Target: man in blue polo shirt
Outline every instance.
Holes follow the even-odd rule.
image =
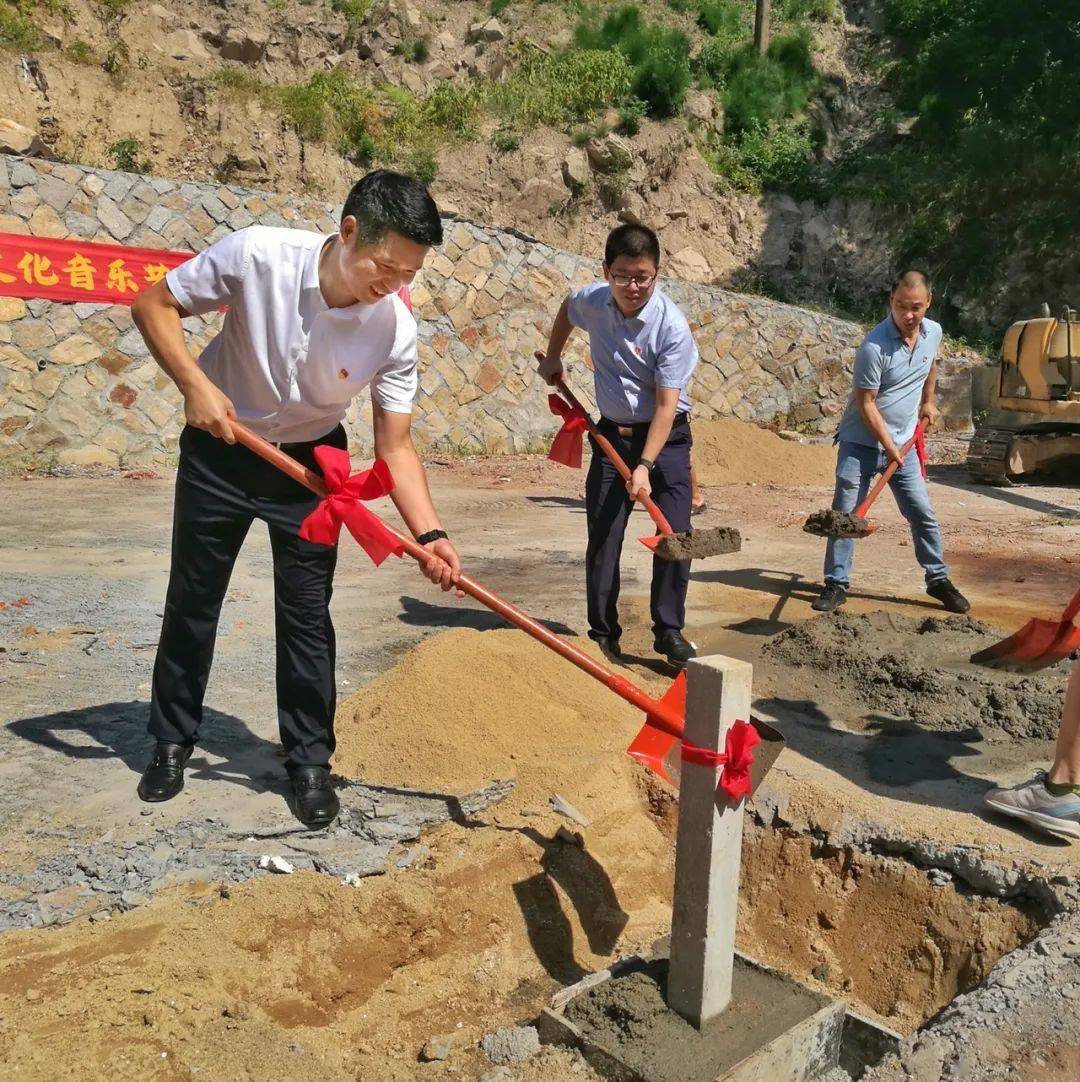
[[[901,464],[889,483],[899,509],[910,525],[916,558],[925,571],[926,591],[951,612],[964,613],[971,605],[949,580],[940,530],[930,502],[918,454],[913,451],[901,456],[900,449],[914,434],[921,419],[931,428],[939,417],[935,406],[936,354],[943,336],[940,325],[924,317],[932,298],[930,282],[922,272],[910,269],[895,278],[890,295],[890,314],[865,337],[857,351],[853,376],[853,390],[837,433],[838,453],[833,509],[850,513],[865,499],[873,478],[893,461]],[[829,538],[825,560],[825,590],[811,605],[816,611],[830,612],[846,602],[854,547],[853,539]]]
[[[656,233],[643,226],[622,225],[607,237],[603,267],[604,281],[574,291],[563,302],[553,324],[541,374],[552,385],[564,375],[560,356],[574,326],[588,332],[595,377],[595,396],[601,415],[599,427],[634,470],[627,484],[594,442],[586,486],[587,525],[586,580],[590,635],[610,657],[621,657],[619,642],[622,631],[617,610],[620,583],[619,562],[628,517],[637,493],[650,494],[676,532],[689,530],[691,510],[689,398],[686,391],[699,357],[687,321],[674,302],[656,288],[661,251]],[[654,557],[651,598],[655,650],[678,666],[696,655],[695,646],[682,636],[690,561],[671,562]]]

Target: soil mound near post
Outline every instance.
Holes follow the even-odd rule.
[[[846,697],[862,709],[909,719],[926,728],[941,731],[961,731],[974,727],[988,734],[1018,738],[1054,739],[1059,727],[1069,665],[1068,661],[1030,676],[971,664],[969,656],[1003,637],[1001,631],[968,616],[908,618],[882,611],[866,614],[832,613],[785,630],[764,647],[765,656],[800,669],[800,678],[813,688],[815,672],[820,674],[822,695],[827,699]]]
[[[598,784],[606,775],[623,770],[624,751],[645,719],[641,713],[589,676],[520,631],[456,629],[426,640],[405,655],[397,665],[340,704],[336,724],[338,745],[333,764],[338,773],[372,784],[400,785],[449,793],[462,793],[497,778],[514,778],[517,785],[509,806],[545,805],[552,791],[564,792],[568,780],[590,772]],[[602,655],[587,641],[577,643],[602,662]],[[655,679],[651,692],[658,695],[665,682]]]
[[[835,450],[829,445],[805,444],[783,438],[769,430],[733,419],[695,421],[693,427],[693,459],[700,484],[709,486],[746,483],[782,483],[788,486],[815,486],[832,484],[836,461]]]

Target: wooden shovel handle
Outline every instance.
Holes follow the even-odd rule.
[[[854,517],[865,518],[870,507],[900,466],[894,460],[882,473],[864,501],[855,510]],[[914,435],[906,442],[901,450],[901,455],[906,456],[914,446],[921,430],[925,430],[925,422],[920,422]]]

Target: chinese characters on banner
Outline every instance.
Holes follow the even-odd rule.
[[[191,258],[193,253],[0,233],[0,296],[47,299],[62,302],[93,302],[130,305],[140,293],[162,279],[167,271]]]

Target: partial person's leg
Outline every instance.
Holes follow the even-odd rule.
[[[691,506],[691,436],[688,424],[673,431],[657,458],[656,466],[651,475],[652,497],[675,533],[685,532],[690,529]],[[651,609],[654,636],[659,637],[667,630],[679,631],[685,626],[685,604],[690,574],[690,561],[670,561],[653,556],[651,588]]]
[[[1080,838],[1080,660],[1074,663],[1067,688],[1053,764],[1048,775],[1039,770],[1034,779],[1013,787],[992,789],[985,795],[985,802],[991,809],[1015,817],[1056,836],[1070,838]]]
[[[909,524],[916,558],[923,569],[927,586],[948,576],[948,568],[944,561],[942,536],[916,452],[912,450],[906,456],[902,465],[890,480],[890,487],[900,511]]]
[[[216,467],[221,456],[235,450],[207,433],[186,428],[181,440],[181,457],[176,484],[170,577],[165,603],[162,630],[153,674],[149,733],[159,741],[187,745],[195,743],[202,718],[203,701],[213,657],[220,610],[236,558],[254,516],[247,500],[226,483],[218,483]]]
[[[865,498],[879,464],[880,454],[878,448],[842,441],[838,447],[832,510],[851,514]],[[830,537],[827,541],[824,563],[824,589],[819,597],[811,603],[816,611],[831,611],[845,603],[849,586],[855,543],[853,539]]]
[[[621,582],[619,568],[624,535],[631,506],[623,479],[600,449],[590,440],[592,452],[586,483],[586,504],[588,539],[586,554],[586,587],[590,638],[617,643],[623,632],[618,617],[618,600]],[[625,443],[615,434],[605,433],[621,454],[625,454]]]
[[[949,579],[947,566],[944,561],[941,531],[930,501],[929,494],[917,454],[912,449],[889,483],[899,509],[909,524],[917,559],[924,571],[927,593],[942,603],[946,610],[955,613],[966,613],[971,605]]]
[[[274,566],[277,700],[280,735],[288,769],[307,766],[328,768],[335,746],[333,723],[336,704],[336,640],[329,609],[338,548],[309,543],[287,529],[269,527]]]
[[[230,482],[228,464],[236,449],[203,432],[188,428],[180,438],[181,456],[176,485],[170,576],[160,639],[154,667],[148,730],[157,742],[151,759],[141,776],[137,792],[142,800],[154,802],[170,800],[184,788],[184,766],[189,759],[202,722],[204,697],[213,657],[220,610],[236,558],[253,518],[250,500]]]

